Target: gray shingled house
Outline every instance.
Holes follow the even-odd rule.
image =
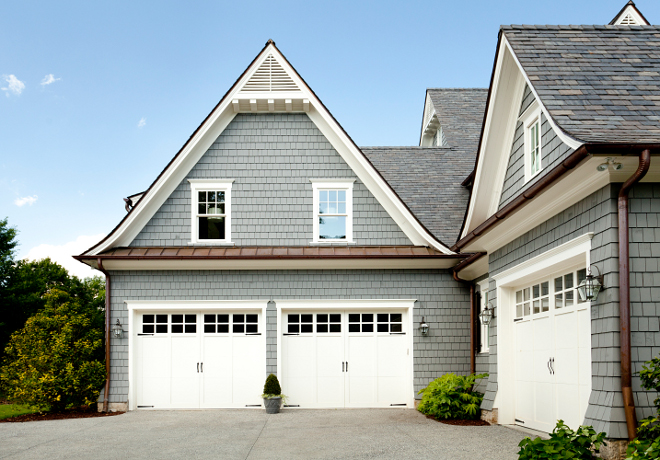
[[[107,275],[108,330],[124,330],[109,341],[109,378],[102,397],[106,410],[257,407],[265,375],[277,373],[292,408],[413,407],[417,391],[445,372],[489,371],[482,414],[488,419],[549,432],[560,417],[572,426],[585,422],[615,438],[628,438],[634,419],[650,413],[653,396],[642,391],[635,375],[644,361],[659,353],[660,237],[660,169],[651,159],[660,145],[660,28],[649,25],[631,1],[608,26],[502,26],[489,89],[427,89],[419,147],[357,147],[271,40],[148,189],[127,199],[127,215],[108,236],[77,258]],[[595,298],[586,287],[596,279],[604,285]],[[590,298],[579,296],[579,284]]]

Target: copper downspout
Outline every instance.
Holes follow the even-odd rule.
[[[634,399],[632,389],[630,317],[629,246],[628,197],[629,190],[644,177],[648,171],[651,157],[650,150],[646,149],[639,155],[639,165],[637,170],[623,185],[618,196],[619,249],[619,295],[620,317],[621,384],[628,436],[631,441],[636,437],[637,423]]]
[[[97,258],[98,269],[106,276],[105,289],[105,356],[106,380],[104,389],[103,412],[108,412],[109,399],[110,375],[110,313],[111,315],[110,306],[111,292],[110,275],[103,267],[102,260],[101,258]]]
[[[458,282],[469,283],[470,289],[470,374],[476,374],[476,368],[475,356],[476,346],[476,329],[475,324],[476,318],[475,307],[475,298],[474,283],[459,278],[458,271],[463,268],[472,263],[484,255],[486,253],[475,253],[457,265],[452,271],[454,280]]]

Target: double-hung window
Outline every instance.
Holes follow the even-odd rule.
[[[312,179],[314,197],[313,202],[314,212],[313,219],[314,243],[350,243],[353,239],[352,230],[353,226],[352,203],[353,179],[346,180],[334,179],[330,181],[319,179]]]
[[[198,180],[190,179],[191,191],[191,243],[196,244],[231,244],[231,189],[233,180]]]
[[[525,181],[528,181],[541,171],[542,167],[542,144],[541,121],[541,109],[535,101],[524,113],[521,120],[524,128],[524,143]]]

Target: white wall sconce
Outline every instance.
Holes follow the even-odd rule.
[[[428,336],[429,332],[429,325],[425,322],[425,318],[423,317],[421,322],[420,323],[419,328],[418,328],[422,336]]]
[[[122,326],[118,318],[115,325],[112,327],[113,338],[118,339],[122,339],[124,330],[123,332]]]
[[[593,266],[599,271],[597,276],[592,275],[591,268],[589,269],[585,279],[579,284],[577,288],[579,297],[583,301],[595,301],[599,293],[604,287],[603,283],[604,277],[600,272],[597,266]]]
[[[491,302],[488,302],[488,303],[485,309],[484,309],[480,312],[479,317],[482,323],[483,324],[487,326],[491,323],[492,320],[495,316],[495,311],[493,306]]]

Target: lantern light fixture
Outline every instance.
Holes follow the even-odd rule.
[[[488,326],[491,322],[495,315],[495,311],[493,306],[491,302],[488,302],[487,306],[479,313],[479,317],[481,321],[482,324]]]
[[[425,321],[425,317],[423,317],[421,322],[420,323],[419,328],[418,328],[422,336],[428,336],[429,332],[429,326]]]
[[[584,280],[577,287],[579,297],[583,301],[595,301],[599,293],[604,287],[604,278],[597,266],[593,266],[598,271],[598,275],[593,275],[590,267]]]
[[[123,332],[122,326],[119,320],[118,318],[115,324],[112,329],[114,339],[122,339],[124,330]]]

